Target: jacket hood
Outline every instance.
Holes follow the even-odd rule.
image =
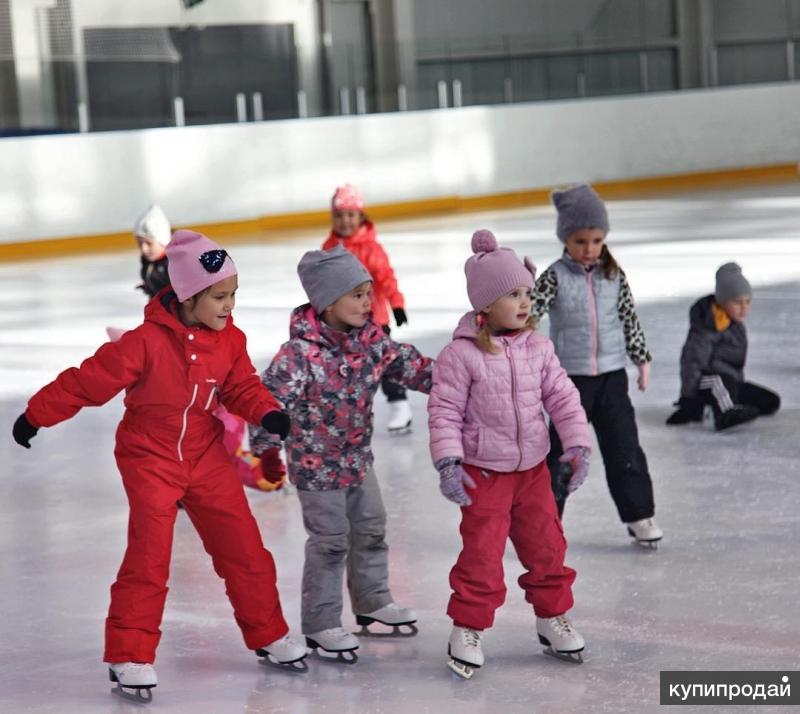
[[[373,241],[375,238],[375,231],[374,224],[369,220],[365,220],[351,236],[344,238],[331,231],[325,245],[332,241],[342,241],[347,244],[351,245]]]
[[[301,339],[306,341],[323,345],[330,348],[340,348],[348,351],[357,352],[363,350],[363,346],[374,342],[383,335],[383,330],[369,319],[362,328],[354,328],[346,332],[333,329],[321,320],[311,305],[307,303],[296,308],[291,312],[289,330],[291,339]]]
[[[177,315],[178,300],[171,286],[166,286],[159,291],[146,305],[144,309],[144,321],[165,326],[174,332],[182,335],[190,328],[183,324]],[[224,332],[233,326],[233,318],[230,314]],[[208,329],[211,334],[217,331]]]
[[[689,316],[690,322],[690,326],[709,330],[716,331],[716,328],[711,307],[714,300],[714,295],[707,295],[694,303],[690,309]]]
[[[471,311],[462,316],[453,334],[453,339],[470,339],[475,340],[478,333],[478,326],[476,322],[477,312]],[[523,330],[508,336],[515,342],[519,340],[516,339],[529,337],[536,332],[532,330]],[[496,344],[500,344],[495,336],[493,340]]]
[[[464,338],[473,339],[477,338],[478,328],[476,321],[477,312],[471,310],[461,317],[457,326],[453,334],[453,339]]]

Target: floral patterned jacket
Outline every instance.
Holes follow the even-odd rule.
[[[432,360],[421,355],[412,345],[393,342],[371,319],[364,327],[346,332],[333,330],[320,320],[310,305],[303,305],[293,311],[290,321],[290,340],[284,344],[262,375],[262,382],[282,404],[292,419],[291,430],[285,442],[289,478],[299,489],[313,491],[336,490],[360,484],[373,460],[371,441],[373,431],[372,402],[382,378],[386,377],[414,390],[429,393],[432,385]],[[255,455],[280,444],[276,437],[259,427],[251,429],[251,449]]]

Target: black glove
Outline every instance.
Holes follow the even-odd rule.
[[[689,397],[681,397],[676,404],[680,408],[667,418],[666,424],[671,425],[677,425],[684,424],[695,421],[702,421],[703,403],[701,400]]]
[[[408,319],[405,310],[402,308],[392,308],[392,310],[395,320],[397,326],[399,327],[408,322]]]
[[[12,432],[14,440],[20,445],[26,448],[30,448],[30,441],[37,433],[39,429],[30,424],[24,413],[18,417],[13,426]]]
[[[261,424],[264,429],[270,433],[278,435],[281,440],[285,440],[289,433],[291,421],[289,416],[286,412],[280,411],[270,411],[262,419]]]

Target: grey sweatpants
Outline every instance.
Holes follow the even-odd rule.
[[[342,600],[342,576],[346,563],[348,588],[354,614],[370,613],[393,601],[388,586],[388,546],[385,540],[386,514],[377,480],[373,469],[369,468],[361,485],[338,490],[320,491],[297,490],[302,508],[304,524],[308,537],[306,541],[302,588],[301,615],[302,633],[307,634],[341,626]]]

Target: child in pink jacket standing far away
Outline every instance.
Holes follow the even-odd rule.
[[[504,602],[506,592],[502,560],[509,536],[526,571],[518,580],[535,612],[539,639],[550,655],[580,663],[584,640],[564,615],[574,605],[571,588],[576,573],[564,565],[566,543],[557,513],[546,458],[550,447],[545,410],[555,425],[565,448],[562,461],[571,463],[573,474],[567,488],[574,491],[586,478],[591,440],[579,393],[560,364],[550,339],[534,331],[535,323],[530,316],[535,268],[526,257],[524,265],[511,248],[499,247],[493,233],[481,229],[472,238],[473,255],[466,262],[467,293],[474,309],[461,319],[450,344],[445,347],[435,363],[429,405],[430,448],[443,495],[461,506],[462,550],[450,574],[451,596],[447,612],[455,623],[449,640],[450,669],[468,679],[484,662],[481,641],[482,632],[493,624],[495,610]]]

